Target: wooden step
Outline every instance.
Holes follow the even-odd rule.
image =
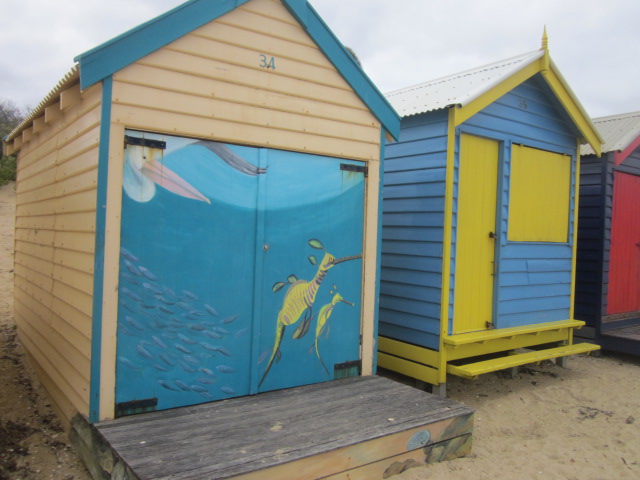
[[[586,343],[579,343],[549,349],[533,351],[512,355],[508,355],[503,357],[462,365],[447,365],[447,372],[462,377],[472,379],[479,375],[491,372],[496,371],[549,359],[593,351],[601,348],[597,345]]]
[[[446,336],[443,340],[446,345],[456,346],[474,343],[480,343],[502,338],[516,337],[522,335],[529,335],[552,330],[569,329],[579,328],[585,325],[585,321],[575,320],[563,320],[561,321],[549,322],[525,326],[480,331]]]

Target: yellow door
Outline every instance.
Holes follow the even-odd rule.
[[[457,240],[455,262],[455,280],[453,334],[462,333],[492,328],[493,316],[493,296],[496,219],[496,199],[498,183],[499,142],[464,134],[461,137],[458,193]]]

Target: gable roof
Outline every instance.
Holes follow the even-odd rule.
[[[549,55],[545,37],[541,49],[465,71],[387,93],[386,97],[403,117],[456,107],[455,124],[459,125],[508,92],[531,77],[539,73],[556,96],[581,135],[583,143],[588,143],[599,156],[602,140],[586,112]]]
[[[631,153],[631,151],[640,146],[640,112],[632,112],[628,113],[601,117],[592,119],[594,124],[600,133],[604,140],[602,150],[603,153],[610,152],[628,152],[624,157]],[[589,145],[583,145],[581,148],[581,155],[591,155],[595,153]]]
[[[84,89],[100,81],[132,63],[244,4],[251,0],[189,0],[183,4],[103,44],[76,57],[80,71],[80,86]],[[354,58],[345,48],[309,3],[305,0],[280,0],[300,24],[355,92],[381,123],[388,133],[397,138],[400,126],[400,118],[377,88],[371,81]]]
[[[251,0],[189,0],[175,8],[112,39],[74,58],[77,63],[70,71],[22,122],[2,140],[7,142],[15,138],[39,116],[47,106],[55,102],[61,91],[79,82],[83,90],[99,82],[132,63],[244,4]],[[341,43],[317,13],[306,0],[281,0],[283,4],[296,19],[342,76],[391,136],[398,138],[400,127],[400,118],[382,94],[364,72],[359,64]]]

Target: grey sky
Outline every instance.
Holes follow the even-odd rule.
[[[634,0],[310,0],[312,4],[341,41],[356,52],[365,70],[381,91],[385,92],[471,68],[540,48],[543,26],[547,27],[551,55],[586,110],[594,117],[640,110],[640,31],[636,24],[640,14],[640,1]],[[2,0],[5,23],[0,27],[0,99],[12,100],[20,106],[35,107],[72,66],[75,56],[180,4],[182,0],[60,0],[52,3],[41,0]]]

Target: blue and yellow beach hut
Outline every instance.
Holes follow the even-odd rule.
[[[579,146],[585,141],[598,153],[602,142],[589,118],[550,57],[545,36],[542,49],[390,93],[385,96],[402,116],[400,141],[388,145],[385,156],[382,266],[380,294],[379,365],[429,383],[444,392],[447,373],[472,378],[480,374],[541,360],[593,350],[593,345],[573,343],[573,330],[584,324],[573,317]]]

